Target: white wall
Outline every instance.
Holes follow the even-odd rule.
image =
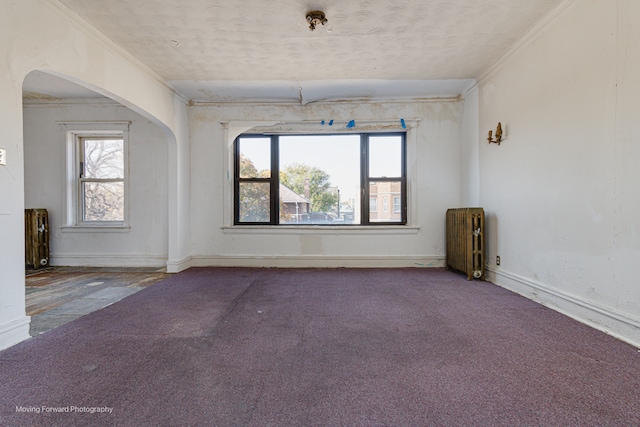
[[[635,0],[583,0],[572,3],[479,83],[479,134],[484,135],[501,121],[505,130],[505,138],[500,146],[480,141],[480,203],[487,211],[490,279],[635,344],[640,344],[640,289],[637,276],[637,265],[640,260],[640,192],[637,187],[640,182],[640,119],[640,3]],[[501,266],[494,265],[497,254],[501,257]]]
[[[418,103],[348,103],[296,105],[218,105],[189,107],[192,151],[192,255],[194,265],[345,266],[444,266],[444,224],[446,208],[460,206],[460,126],[463,104],[459,101],[435,101]],[[319,227],[287,229],[279,228],[230,228],[233,209],[230,194],[233,174],[230,161],[229,140],[222,122],[235,121],[273,121],[318,123],[334,119],[344,130],[344,123],[354,119],[357,131],[366,121],[389,120],[387,124],[398,127],[401,117],[407,122],[418,119],[416,128],[408,135],[409,227],[379,228],[371,230],[341,228],[336,230]]]
[[[24,308],[23,243],[24,175],[22,101],[22,80],[31,70],[42,69],[57,73],[111,97],[160,125],[167,140],[167,253],[170,272],[192,265],[442,265],[444,254],[444,211],[449,207],[477,202],[487,210],[490,279],[636,344],[640,344],[640,291],[634,273],[640,254],[638,223],[640,170],[635,164],[640,156],[640,96],[640,3],[635,0],[576,0],[534,36],[507,57],[461,101],[385,104],[310,104],[306,106],[214,105],[188,108],[162,81],[54,1],[17,0],[0,2],[0,148],[7,149],[7,165],[0,168],[0,349],[27,337],[28,323]],[[229,161],[226,133],[222,121],[316,121],[330,119],[343,120],[418,119],[409,159],[410,225],[405,232],[355,230],[345,235],[329,229],[291,231],[248,229],[242,233],[230,228]],[[500,121],[506,136],[501,146],[485,144],[482,137]],[[495,255],[501,256],[501,266],[495,266]],[[193,147],[189,152],[189,128]]]
[[[462,206],[471,207],[479,206],[480,188],[479,149],[479,102],[479,92],[477,86],[475,86],[465,94],[463,98],[463,114],[461,126],[461,202]]]
[[[0,3],[0,80],[0,148],[6,149],[7,165],[0,167],[0,282],[0,350],[28,337],[29,319],[25,314],[24,265],[24,179],[22,97],[22,84],[26,75],[36,69],[57,74],[112,98],[150,119],[164,130],[165,138],[169,141],[168,162],[169,211],[168,216],[168,268],[173,271],[184,268],[189,248],[189,152],[186,103],[179,97],[158,77],[86,23],[80,20],[57,1],[19,0],[5,0]]]
[[[51,265],[125,266],[166,266],[168,250],[168,227],[167,138],[156,125],[128,108],[111,101],[85,101],[81,103],[26,102],[24,110],[25,208],[46,208],[49,214]],[[66,227],[67,210],[66,135],[59,122],[87,122],[92,121],[129,121],[129,187],[129,228],[125,230],[92,232]]]

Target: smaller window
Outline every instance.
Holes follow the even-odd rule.
[[[271,137],[251,137],[249,138],[240,138],[236,145],[237,152],[236,157],[236,191],[238,199],[236,206],[236,217],[239,223],[254,224],[267,224],[272,223],[272,198],[274,193],[271,176],[272,158]]]
[[[367,188],[370,197],[374,195],[382,199],[382,212],[374,212],[370,209],[368,219],[370,223],[387,224],[406,224],[406,183],[405,154],[405,135],[399,134],[375,134],[369,136],[365,154],[368,159],[368,173],[365,179],[368,183]],[[400,197],[400,211],[391,213],[389,204],[390,200],[395,204],[393,197]]]
[[[126,121],[116,122],[59,122],[66,136],[67,157],[66,185],[66,227],[79,229],[101,227],[107,229],[128,229],[128,189],[129,185],[128,156],[128,135],[130,122]]]
[[[81,222],[124,222],[124,193],[125,189],[124,168],[124,139],[110,136],[108,137],[78,137],[79,151],[79,213]]]
[[[377,197],[370,197],[370,212],[376,212],[377,210]]]
[[[401,198],[399,197],[394,197],[394,201],[393,212],[396,213],[400,213],[401,211]]]

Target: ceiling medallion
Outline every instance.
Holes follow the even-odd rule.
[[[306,14],[306,19],[309,24],[309,30],[314,31],[318,25],[325,25],[328,21],[325,16],[324,12],[315,10],[317,11],[311,11]]]

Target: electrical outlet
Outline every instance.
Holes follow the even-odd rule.
[[[496,256],[496,265],[499,266],[500,264],[500,256]]]
[[[6,150],[0,148],[0,165],[5,166],[6,164]]]

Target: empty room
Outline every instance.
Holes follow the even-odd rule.
[[[0,425],[434,425],[639,425],[640,417],[640,286],[634,270],[640,259],[640,167],[640,4],[635,0],[423,0],[335,2],[320,0],[219,1],[117,0],[0,0],[0,269]]]

